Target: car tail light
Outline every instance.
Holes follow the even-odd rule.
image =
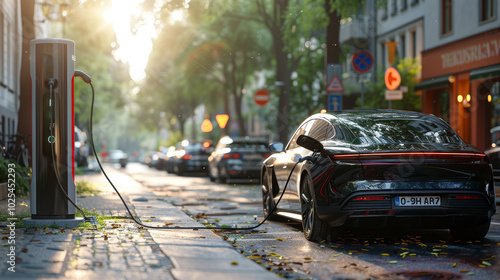
[[[234,154],[226,154],[222,157],[225,159],[237,159],[241,158],[241,154],[236,153]]]
[[[477,199],[482,199],[482,197],[480,196],[470,196],[462,195],[460,196],[456,196],[456,199],[464,199],[468,200]]]
[[[271,154],[264,154],[263,157],[264,159],[268,158]]]
[[[192,156],[188,154],[187,154],[181,157],[183,158],[181,159],[188,160],[192,159]]]
[[[482,153],[466,152],[388,152],[384,153],[374,153],[352,154],[341,154],[329,155],[333,160],[352,159],[379,158],[403,156],[425,156],[438,158],[443,157],[471,157],[476,160],[485,159],[486,155]]]

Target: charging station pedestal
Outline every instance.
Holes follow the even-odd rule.
[[[75,228],[80,223],[84,222],[84,218],[75,218],[76,209],[68,200],[57,184],[60,184],[69,197],[76,203],[76,187],[74,181],[74,97],[75,45],[73,41],[65,39],[52,39],[35,39],[30,42],[30,58],[32,94],[32,168],[31,191],[31,219],[23,219],[24,224],[28,227],[56,225],[62,227]]]

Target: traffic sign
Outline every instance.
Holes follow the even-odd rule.
[[[342,95],[340,94],[328,94],[327,97],[327,111],[335,111],[342,110]]]
[[[373,57],[370,52],[366,51],[362,50],[364,51],[359,51],[353,54],[351,62],[354,70],[359,73],[361,74],[365,73],[369,71],[373,65],[374,61]]]
[[[207,133],[207,132],[211,132],[213,130],[213,126],[210,120],[209,119],[206,119],[202,122],[201,127],[201,131]]]
[[[228,114],[217,114],[215,117],[218,124],[221,129],[223,129],[225,128],[227,123],[229,119],[229,118]]]
[[[392,100],[402,100],[403,98],[403,91],[399,90],[386,90],[385,93],[385,99],[389,101]]]
[[[254,97],[253,98],[255,103],[260,106],[263,106],[269,102],[270,98],[269,93],[265,90],[258,90],[254,95]]]
[[[335,74],[330,81],[326,89],[327,92],[335,92],[340,93],[344,92],[344,88],[339,79],[337,75]]]
[[[401,77],[399,73],[395,68],[391,67],[388,67],[385,73],[385,84],[388,90],[394,90],[398,88],[401,82]]]

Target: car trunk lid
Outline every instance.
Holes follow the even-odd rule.
[[[333,155],[332,158],[339,160],[356,160],[361,164],[363,173],[366,180],[395,180],[408,181],[431,180],[469,180],[474,174],[475,165],[482,163],[487,165],[484,154],[471,151],[405,151],[392,151],[390,152],[368,152],[353,154],[341,154]]]

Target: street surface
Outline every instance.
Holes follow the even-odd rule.
[[[394,231],[350,231],[342,233],[336,240],[327,240],[319,243],[307,241],[304,237],[299,223],[287,220],[269,221],[254,230],[240,230],[214,231],[224,240],[230,243],[239,252],[280,276],[293,279],[366,279],[367,275],[381,279],[500,279],[500,215],[496,214],[493,219],[489,233],[483,241],[461,241],[452,239],[447,230]],[[127,174],[162,198],[180,209],[201,223],[222,226],[236,226],[242,228],[256,225],[262,219],[261,190],[258,182],[243,184],[219,184],[211,182],[208,177],[189,175],[180,177],[136,163],[131,163],[125,168],[119,170]],[[150,217],[139,217],[144,221]]]

